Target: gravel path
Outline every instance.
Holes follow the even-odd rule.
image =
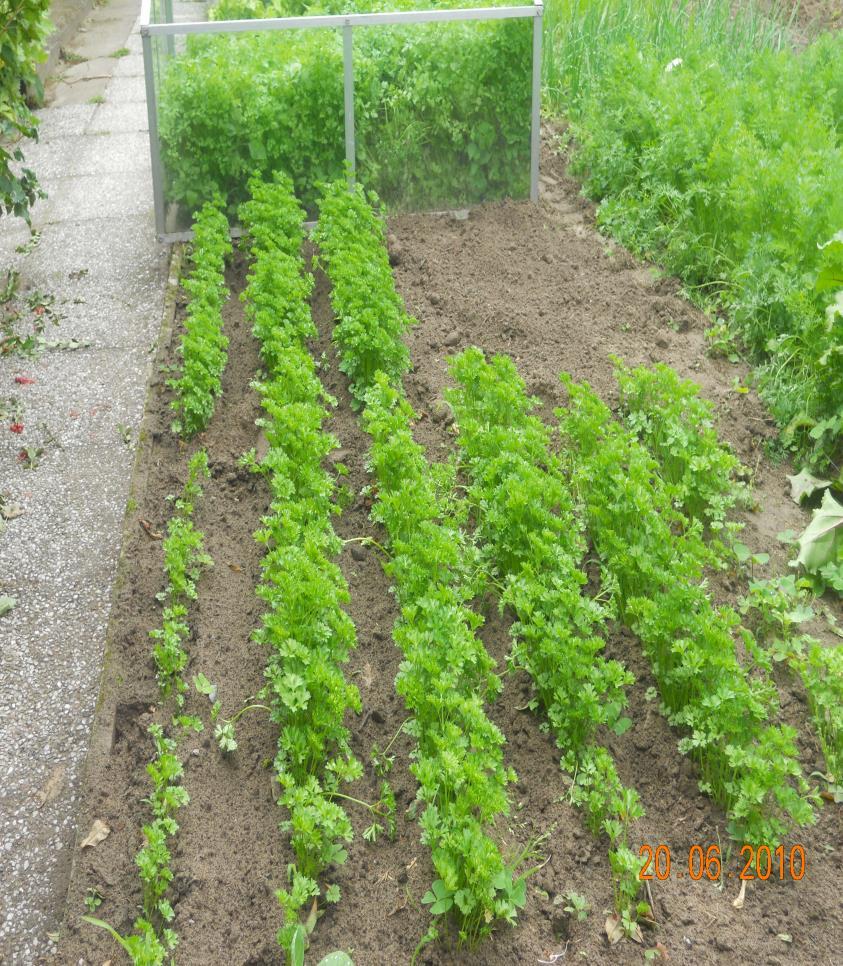
[[[55,949],[49,937],[61,918],[74,837],[79,783],[97,695],[114,572],[151,355],[160,322],[168,254],[155,240],[140,40],[136,24],[126,45],[131,52],[117,61],[102,103],[47,108],[41,112],[40,141],[25,152],[50,197],[36,206],[33,219],[41,240],[27,255],[14,250],[29,237],[24,225],[4,217],[0,222],[0,283],[7,268],[19,269],[24,286],[53,294],[63,320],[45,334],[51,339],[83,341],[82,349],[49,349],[35,359],[0,356],[0,401],[15,396],[22,409],[23,434],[12,434],[6,422],[0,425],[0,493],[24,510],[0,535],[0,594],[16,598],[16,606],[0,623],[0,962],[33,964]],[[44,449],[36,468],[25,469],[17,454],[26,446]]]

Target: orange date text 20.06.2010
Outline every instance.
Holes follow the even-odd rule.
[[[722,878],[765,881],[771,878],[801,880],[805,875],[807,864],[804,847],[796,844],[789,848],[781,845],[772,849],[767,846],[754,846],[747,844],[741,847],[737,871],[723,871],[720,846],[716,845],[691,845],[687,858],[687,865],[674,862],[669,847],[663,844],[654,846],[645,843],[639,850],[642,865],[638,875],[640,880],[666,880],[671,876],[699,881],[706,879],[716,882]]]

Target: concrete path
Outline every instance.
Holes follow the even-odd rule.
[[[79,784],[97,693],[112,584],[144,392],[163,305],[168,253],[155,241],[140,39],[135,24],[130,39],[107,36],[108,45],[129,47],[129,54],[115,59],[103,102],[47,108],[41,112],[40,141],[25,152],[50,197],[36,206],[33,223],[43,234],[28,255],[14,251],[29,237],[24,225],[0,218],[0,284],[7,268],[18,268],[25,286],[54,294],[63,320],[47,337],[83,341],[87,346],[71,351],[52,348],[38,358],[0,357],[0,400],[14,396],[22,408],[23,434],[11,434],[7,423],[0,424],[0,493],[24,510],[0,535],[0,594],[16,598],[16,607],[0,619],[0,961],[22,965],[52,960],[50,935],[60,921],[74,837]],[[43,448],[38,467],[27,470],[17,456],[26,446]],[[32,378],[34,383],[18,383],[14,377]]]

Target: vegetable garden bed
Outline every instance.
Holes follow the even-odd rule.
[[[774,535],[804,527],[805,515],[787,498],[786,467],[769,463],[762,448],[775,429],[755,396],[740,389],[744,370],[706,354],[703,316],[677,295],[677,284],[641,266],[592,230],[592,214],[556,158],[546,157],[540,205],[505,203],[478,208],[466,219],[406,214],[388,220],[397,291],[419,323],[404,336],[413,366],[402,385],[417,415],[412,431],[430,463],[441,463],[455,447],[455,429],[442,392],[453,385],[445,360],[469,345],[511,357],[547,424],[554,427],[553,408],[567,401],[558,373],[586,380],[610,404],[618,400],[610,354],[633,366],[664,361],[699,384],[716,406],[719,430],[749,470],[758,507],[733,513],[747,524],[741,538],[755,552],[770,553],[769,573],[785,572],[787,555]],[[643,925],[644,947],[630,940],[609,946],[604,925],[615,906],[605,835],[593,835],[568,796],[570,780],[559,768],[560,750],[529,706],[534,696],[523,669],[502,675],[502,692],[485,709],[504,737],[503,763],[518,775],[509,787],[510,813],[485,826],[503,857],[532,852],[521,871],[531,870],[515,929],[502,922],[474,948],[459,946],[440,920],[441,941],[424,946],[419,962],[504,964],[541,961],[642,962],[642,949],[662,947],[674,962],[832,963],[843,943],[843,915],[839,887],[843,819],[838,805],[817,809],[817,822],[785,838],[804,847],[808,868],[801,881],[749,882],[743,910],[732,906],[739,891],[737,846],[723,868],[736,876],[719,884],[688,879],[687,858],[692,845],[730,847],[725,812],[697,789],[698,771],[677,749],[678,736],[648,697],[656,682],[640,641],[614,619],[606,624],[604,657],[622,662],[637,678],[628,691],[630,728],[598,728],[594,736],[612,755],[620,780],[639,794],[645,815],[630,827],[629,847],[669,845],[675,873],[650,885],[655,930]],[[197,579],[198,599],[190,608],[187,680],[200,673],[215,685],[223,720],[247,705],[262,687],[268,649],[250,639],[266,607],[256,595],[263,549],[253,538],[272,500],[267,480],[240,461],[251,448],[263,459],[274,435],[255,426],[261,403],[253,381],[263,363],[241,300],[250,261],[240,250],[225,275],[232,294],[222,312],[229,359],[208,429],[187,446],[170,432],[172,395],[165,371],[155,370],[148,403],[147,424],[115,602],[97,735],[88,765],[79,841],[99,819],[111,830],[105,839],[76,853],[60,960],[99,963],[119,955],[107,933],[79,920],[92,889],[103,896],[95,914],[126,935],[141,903],[135,857],[147,811],[150,722],[168,723],[173,712],[159,697],[148,632],[161,624],[162,543],[173,507],[166,500],[184,487],[189,455],[203,446],[211,472],[193,516],[214,564]],[[389,488],[374,486],[367,455],[378,432],[370,395],[362,418],[337,355],[331,285],[320,268],[309,303],[318,332],[309,347],[325,389],[338,401],[323,428],[339,441],[322,465],[337,485],[335,531],[345,543],[338,559],[357,642],[342,673],[359,691],[362,711],[345,713],[352,752],[364,766],[363,776],[342,790],[359,801],[377,802],[386,777],[396,800],[395,835],[366,833],[379,817],[344,801],[355,832],[345,862],[319,875],[320,886],[339,885],[340,902],[320,905],[307,962],[340,948],[350,952],[358,966],[409,962],[431,919],[422,900],[436,875],[411,807],[419,784],[409,769],[416,738],[403,729],[409,713],[394,684],[403,658],[391,635],[400,613],[380,548],[400,538],[369,519],[373,504]],[[182,712],[206,718],[205,732],[184,736],[179,745],[190,803],[179,811],[179,835],[171,842],[173,879],[169,890],[181,964],[281,962],[275,934],[284,921],[274,892],[287,886],[287,866],[293,859],[271,768],[279,726],[258,708],[236,722],[237,749],[221,757],[208,726],[209,699],[190,686]],[[826,769],[800,682],[778,664],[773,671],[783,710],[773,720],[798,728],[798,759],[805,774]],[[513,618],[488,590],[470,605],[483,620],[475,635],[503,672]],[[710,577],[715,602],[734,605],[747,589],[747,574],[735,568]],[[159,367],[175,365],[187,298],[179,296],[175,331],[159,345]],[[588,596],[600,595],[600,572],[592,546],[582,559]],[[581,921],[564,909],[570,892],[585,898],[591,912]]]

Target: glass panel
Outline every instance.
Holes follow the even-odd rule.
[[[390,207],[406,210],[454,209],[504,197],[521,199],[529,196],[532,19],[459,22],[354,28],[355,103],[358,177],[368,187],[373,188]]]
[[[530,112],[532,47],[532,19],[361,27],[354,29],[355,124],[358,179],[396,210],[454,209],[504,197],[520,199],[529,196]],[[219,193],[226,201],[232,224],[237,222],[237,205],[247,197],[249,177],[283,170],[293,178],[300,199],[311,216],[315,213],[316,184],[342,176],[345,162],[342,31],[338,28],[151,37],[165,209],[165,234],[188,230],[194,210]],[[301,13],[292,0],[274,0],[270,10],[263,0],[222,0],[211,8],[212,19],[254,18],[254,13]],[[206,0],[153,0],[151,21],[181,23],[209,18]],[[396,6],[407,8],[410,0],[396,0]]]
[[[157,76],[159,133],[167,210],[166,229],[167,233],[189,229],[191,213],[218,192],[225,198],[233,224],[237,219],[236,208],[248,195],[248,178],[281,170],[292,176],[300,200],[311,213],[315,209],[315,183],[340,177],[344,169],[344,134],[342,37],[339,31],[320,29],[188,36],[184,49],[165,61]]]

